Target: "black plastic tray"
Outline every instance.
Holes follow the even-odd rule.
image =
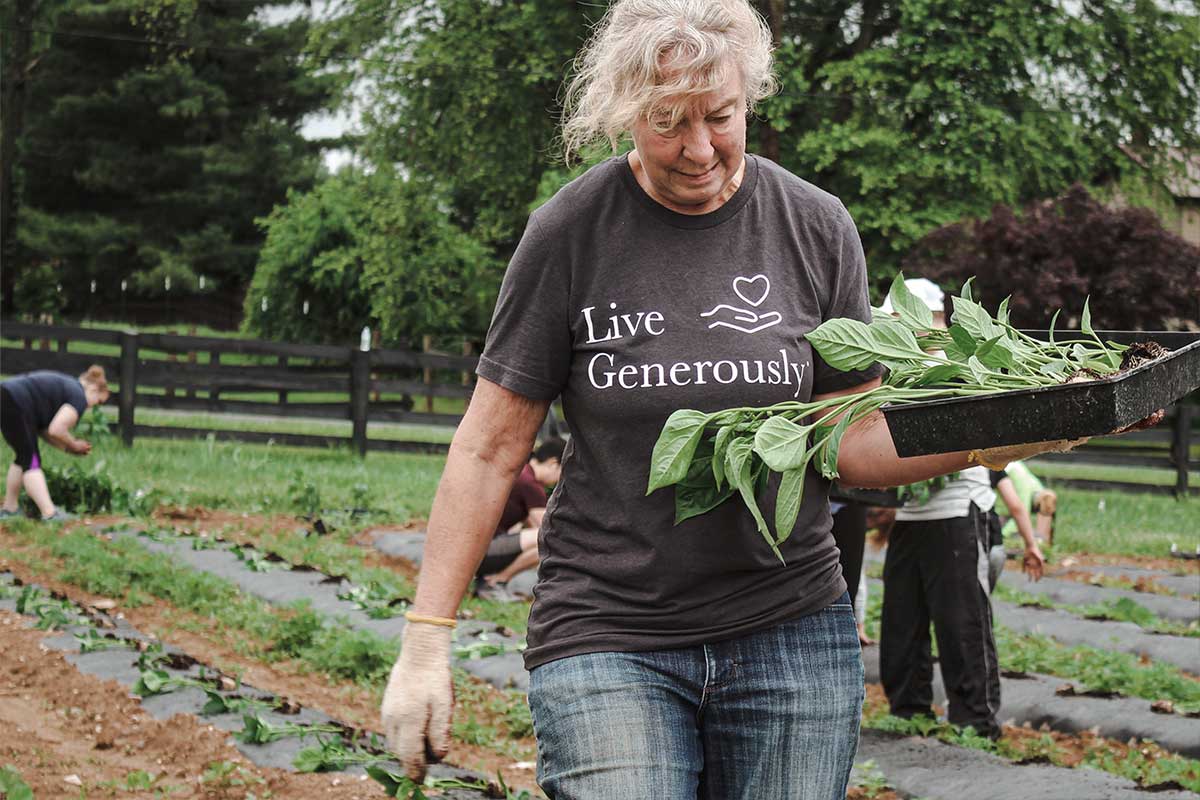
[[[957,398],[883,407],[883,412],[898,455],[906,457],[997,446],[1106,435],[1139,421],[1155,411],[1167,407],[1200,387],[1200,337],[1165,357],[1140,366],[1124,374],[1086,382],[966,398]],[[1154,339],[1154,332],[1146,332],[1142,338]]]

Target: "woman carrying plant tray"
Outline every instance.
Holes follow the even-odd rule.
[[[860,645],[831,530],[826,480],[814,469],[799,471],[805,490],[780,541],[764,544],[757,507],[686,489],[693,470],[712,470],[695,448],[704,412],[838,397],[878,385],[879,367],[840,371],[816,356],[805,335],[830,318],[870,319],[863,251],[854,224],[839,200],[746,149],[746,117],[773,89],[770,30],[745,0],[620,0],[612,5],[579,60],[563,134],[569,150],[631,136],[634,150],[597,164],[533,213],[506,273],[478,371],[479,383],[452,445],[433,506],[417,593],[381,710],[391,747],[414,779],[449,749],[452,696],[449,661],[455,614],[552,399],[561,395],[573,435],[540,530],[541,562],[524,655],[539,755],[538,782],[550,798],[757,798],[843,798],[856,748],[864,688]],[[890,487],[964,469],[973,462],[965,452],[899,460],[882,419],[873,414],[844,429],[836,467],[847,486]],[[727,477],[745,494],[760,482],[768,509],[781,484],[762,470],[751,471],[750,442],[728,443]]]

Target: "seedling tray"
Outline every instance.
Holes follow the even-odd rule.
[[[1200,387],[1200,338],[1161,358],[1119,375],[1085,382],[965,398],[957,398],[887,406],[882,409],[898,455],[906,457],[1008,445],[1106,435],[1137,422],[1157,410],[1165,408]],[[1143,337],[1153,340],[1153,332]]]

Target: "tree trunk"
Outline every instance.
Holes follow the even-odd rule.
[[[782,40],[784,9],[786,0],[765,0],[766,10],[765,17],[771,30],[773,46],[778,48]],[[763,121],[760,134],[760,152],[762,156],[778,163],[780,159],[779,133],[767,121]]]
[[[31,53],[31,29],[39,0],[15,0],[14,27],[10,32],[10,50],[0,82],[3,86],[0,95],[0,261],[6,266],[0,272],[2,287],[1,306],[7,314],[13,313],[16,270],[13,260],[16,250],[14,199],[14,164],[17,140],[23,128],[27,80]]]

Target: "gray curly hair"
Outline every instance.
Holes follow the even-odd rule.
[[[608,10],[574,63],[575,74],[564,93],[563,152],[568,160],[587,147],[605,140],[616,150],[620,137],[639,119],[649,120],[658,130],[669,130],[679,122],[692,98],[719,89],[734,68],[739,71],[749,114],[758,102],[776,91],[777,83],[772,71],[772,36],[766,23],[746,0],[617,0]]]

